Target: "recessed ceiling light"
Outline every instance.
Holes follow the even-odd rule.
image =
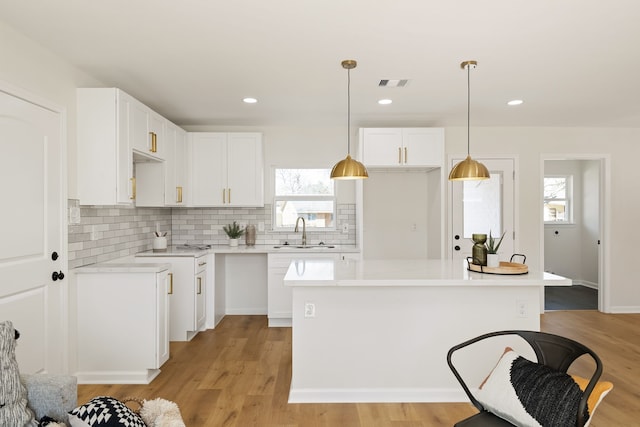
[[[508,103],[506,104],[510,106],[514,106],[521,105],[523,102],[523,100],[517,99],[506,102]]]
[[[392,103],[393,101],[390,99],[380,99],[379,101],[378,99],[378,104],[383,105],[388,105]]]
[[[250,104],[258,103],[256,98],[247,97],[243,99],[243,102]]]

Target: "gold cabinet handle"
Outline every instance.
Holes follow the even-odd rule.
[[[176,195],[176,199],[177,203],[182,203],[183,201],[183,188],[180,186],[179,186],[175,188],[177,193]]]
[[[223,189],[222,192],[222,203],[224,204],[226,201],[226,189]]]
[[[408,151],[407,147],[404,147],[404,163],[406,164],[408,160]]]
[[[198,287],[197,292],[197,294],[201,294],[202,292],[202,281],[201,277],[198,277],[197,280]]]
[[[149,132],[149,133],[151,140],[151,146],[150,151],[154,153],[158,152],[157,151],[157,134],[154,132]]]
[[[168,274],[170,281],[169,289],[168,293],[169,295],[173,294],[173,273],[168,273]]]
[[[398,147],[398,163],[401,164],[402,164],[402,151],[401,147]]]
[[[136,198],[136,179],[137,178],[134,177],[130,178],[131,184],[131,194],[130,198],[131,200],[135,200]]]
[[[231,201],[231,190],[229,187],[228,192],[228,202],[230,205]]]

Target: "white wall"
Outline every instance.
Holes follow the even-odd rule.
[[[4,24],[0,21],[0,55],[2,62],[0,69],[0,80],[24,90],[66,109],[67,125],[67,156],[69,184],[68,193],[68,198],[77,198],[76,183],[76,91],[76,87],[100,85],[98,81],[85,73],[70,65],[49,51],[41,47]]]
[[[640,211],[640,193],[637,189],[637,184],[640,180],[640,170],[635,163],[640,151],[640,128],[629,129],[613,128],[473,128],[471,135],[471,156],[516,156],[518,160],[518,187],[519,199],[517,216],[520,250],[527,255],[527,263],[533,268],[540,268],[542,217],[540,206],[542,175],[541,158],[545,155],[569,156],[576,154],[610,157],[610,168],[602,173],[610,175],[610,186],[605,201],[609,200],[610,219],[605,218],[605,232],[608,232],[609,240],[602,240],[602,250],[609,253],[610,264],[605,267],[609,275],[605,279],[609,295],[604,308],[614,312],[640,312],[640,294],[635,279],[635,256],[634,242],[639,241],[640,235],[635,219]],[[447,155],[463,155],[466,151],[466,128],[447,128]]]
[[[439,194],[429,194],[429,177],[425,171],[377,171],[369,170],[369,178],[364,183],[363,198],[364,220],[363,227],[364,241],[363,254],[365,259],[401,259],[428,258],[429,224],[429,204],[434,202],[440,207]],[[438,234],[437,241],[441,240]]]

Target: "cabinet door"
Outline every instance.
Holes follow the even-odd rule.
[[[403,160],[402,145],[402,129],[398,128],[366,128],[362,129],[363,153],[363,163],[367,166],[400,166]]]
[[[264,206],[264,183],[262,137],[260,133],[229,133],[228,137],[227,152],[228,159],[227,180],[227,196],[226,204],[230,206]]]
[[[177,203],[178,196],[176,180],[177,163],[176,154],[177,148],[176,141],[177,127],[171,123],[167,123],[165,129],[163,141],[164,141],[166,159],[164,163],[165,170],[164,191],[164,201],[166,206],[175,206]]]
[[[132,154],[129,148],[129,110],[131,98],[123,92],[113,88],[79,88],[77,92],[77,135],[78,145],[77,149],[78,167],[78,194],[81,204],[92,205],[102,205],[131,204],[133,199],[133,171]]]
[[[201,271],[196,275],[195,280],[195,302],[194,300],[195,308],[194,331],[198,331],[204,328],[206,319],[206,271]]]
[[[173,194],[173,199],[176,205],[181,206],[188,205],[187,195],[188,193],[186,188],[187,184],[187,132],[175,126],[174,154],[173,158],[174,168],[174,188],[171,190]]]
[[[117,203],[127,204],[131,204],[135,198],[135,183],[133,177],[133,160],[129,142],[129,113],[133,99],[119,91],[119,102],[117,102],[117,141],[116,145],[118,154],[117,159],[116,172],[117,176],[116,195]]]
[[[190,138],[192,161],[192,206],[224,206],[226,199],[227,154],[226,149],[227,133],[191,133]]]
[[[169,337],[170,319],[170,297],[169,293],[171,289],[171,282],[173,279],[173,274],[166,271],[157,274],[156,290],[157,306],[157,343],[156,348],[157,364],[156,368],[160,367],[169,359],[170,351]]]
[[[129,115],[129,145],[130,149],[135,150],[140,153],[149,154],[151,146],[150,141],[148,123],[148,108],[131,97],[129,101],[128,111]]]
[[[164,133],[163,143],[165,150],[166,159],[164,163],[165,178],[164,179],[164,189],[163,193],[165,206],[181,206],[186,205],[185,193],[186,172],[187,168],[186,161],[187,150],[186,137],[186,132],[170,122],[167,122]]]
[[[407,166],[432,166],[441,167],[444,162],[444,129],[440,128],[408,128],[402,130],[403,144],[403,164]]]

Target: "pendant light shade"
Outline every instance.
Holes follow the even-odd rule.
[[[351,134],[350,129],[350,70],[357,66],[357,62],[354,60],[344,60],[341,64],[343,68],[347,70],[348,77],[347,86],[348,115],[347,120],[347,130],[348,152],[346,158],[335,164],[331,172],[331,179],[361,179],[368,178],[368,173],[364,165],[351,157],[350,154],[350,138]]]
[[[466,159],[456,164],[451,170],[448,178],[450,181],[469,180],[481,180],[488,179],[490,176],[489,172],[485,165],[471,158],[470,153],[470,69],[477,66],[477,61],[466,61],[461,63],[461,68],[467,70],[467,96],[467,155]]]

